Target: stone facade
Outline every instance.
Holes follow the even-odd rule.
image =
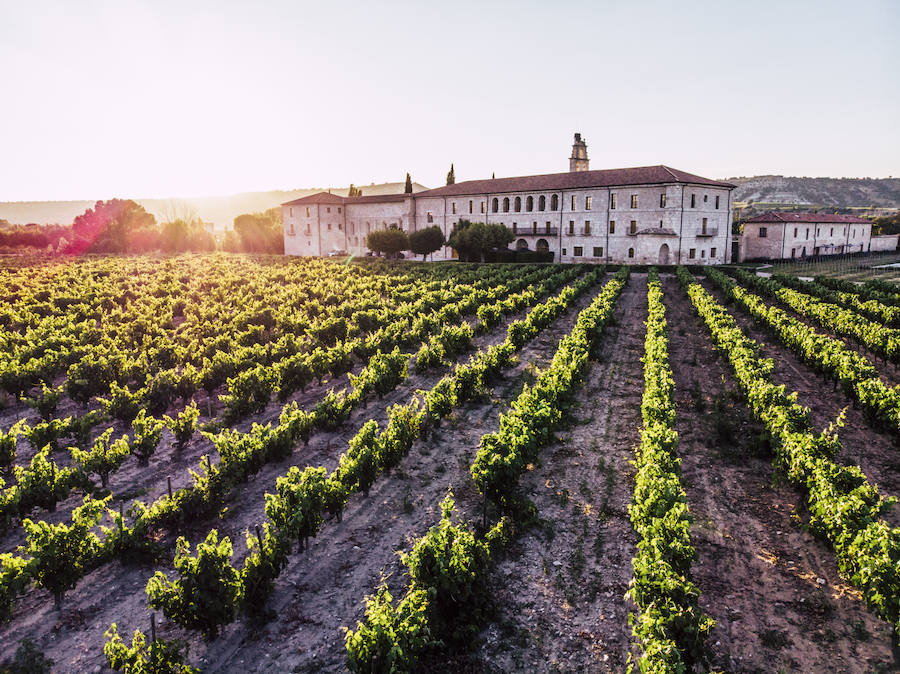
[[[333,251],[346,251],[358,255],[366,254],[365,237],[371,231],[395,226],[409,232],[437,225],[448,238],[458,220],[504,224],[514,235],[513,249],[553,251],[555,261],[640,264],[720,264],[730,261],[731,185],[661,166],[593,171],[586,170],[586,145],[577,135],[572,154],[578,161],[568,173],[462,182],[413,194],[342,198],[324,192],[283,204],[286,255],[325,255]],[[434,254],[433,259],[453,259],[456,252],[448,247]]]
[[[809,213],[767,213],[753,218],[744,224],[740,242],[740,260],[791,259],[813,256],[866,252],[871,250],[871,222],[851,216]]]

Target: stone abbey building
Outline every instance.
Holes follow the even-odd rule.
[[[554,252],[554,261],[641,264],[719,264],[729,262],[732,184],[708,179],[663,165],[590,171],[587,146],[581,135],[576,133],[567,173],[467,181],[410,194],[344,197],[322,192],[282,204],[286,255],[324,256],[335,250],[364,256],[366,235],[374,230],[395,227],[411,232],[438,224],[447,237],[460,218],[475,222],[502,223],[514,233],[514,248]],[[434,259],[454,259],[455,251],[447,247],[434,254]]]

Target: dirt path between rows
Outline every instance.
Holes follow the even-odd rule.
[[[482,434],[497,429],[499,412],[516,396],[534,365],[545,365],[554,354],[558,338],[570,331],[578,311],[591,301],[590,292],[521,352],[519,362],[496,387],[491,400],[464,406],[426,441],[416,442],[410,453],[392,473],[377,480],[368,497],[359,494],[350,499],[342,522],[327,521],[307,553],[294,553],[278,581],[270,605],[275,619],[258,629],[241,622],[229,625],[218,639],[208,645],[157,615],[158,633],[161,638],[189,638],[192,663],[209,672],[345,671],[342,627],[354,625],[363,615],[363,596],[373,593],[384,573],[393,591],[405,584],[396,551],[408,548],[409,537],[422,535],[439,517],[438,503],[451,485],[463,513],[476,511],[479,503],[467,471]],[[0,657],[10,657],[20,639],[27,636],[57,662],[57,671],[101,671],[106,662],[102,654],[103,633],[112,621],[118,623],[121,634],[149,627],[149,610],[144,588],[154,568],[127,567],[117,562],[103,567],[82,580],[77,589],[68,594],[62,616],[54,611],[45,591],[35,590],[26,594],[11,623],[0,632],[4,647]],[[331,469],[356,429],[369,417],[384,422],[388,403],[406,402],[415,388],[433,385],[442,374],[416,375],[382,401],[372,401],[337,433],[318,433],[307,448],[298,448],[289,462],[270,467],[231,498],[223,520],[197,524],[189,537],[194,542],[214,526],[234,540],[237,560],[244,556],[243,529],[262,520],[264,492],[273,490],[275,476],[284,473],[289,465],[324,464]],[[478,341],[482,344],[502,341],[506,329],[498,328],[491,336]]]
[[[673,277],[663,280],[670,333],[670,357],[676,385],[677,427],[684,485],[694,520],[692,535],[698,556],[692,567],[704,610],[718,622],[710,639],[713,656],[712,668],[737,673],[792,671],[805,672],[863,672],[896,671],[889,626],[867,610],[858,593],[840,577],[832,550],[802,527],[805,497],[775,475],[762,427],[753,421],[727,364],[715,351],[707,330]]]
[[[523,491],[535,503],[542,525],[521,532],[506,558],[493,571],[490,585],[498,606],[498,618],[484,631],[476,671],[583,672],[623,672],[630,648],[631,632],[627,618],[630,604],[623,598],[632,575],[631,561],[635,548],[635,537],[626,512],[633,493],[633,469],[629,464],[638,439],[643,376],[642,361],[646,305],[646,274],[633,274],[615,309],[615,321],[603,336],[598,362],[592,364],[571,414],[571,428],[558,434],[558,442],[542,450],[542,464],[523,479]]]

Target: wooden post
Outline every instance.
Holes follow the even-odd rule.
[[[171,476],[167,476],[168,495],[170,500],[173,500],[173,494],[172,489]]]
[[[150,659],[152,663],[154,660],[153,655],[154,655],[156,639],[156,628],[155,613],[151,613],[151,632],[150,655]]]

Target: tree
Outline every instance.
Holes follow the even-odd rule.
[[[237,250],[245,252],[284,254],[284,237],[281,210],[278,206],[261,213],[241,214],[234,219],[234,231],[237,238]]]
[[[453,163],[451,163],[450,169],[447,175],[446,182],[447,185],[451,185],[455,184],[455,172]]]
[[[414,253],[423,255],[423,261],[426,259],[427,255],[440,249],[445,244],[443,234],[439,226],[434,225],[425,229],[413,232],[408,236],[409,242],[409,249]]]
[[[504,249],[513,241],[514,237],[511,231],[503,225],[498,223],[487,224],[478,222],[474,223],[464,219],[457,221],[446,243],[456,250],[463,261],[481,261],[484,251]]]
[[[351,182],[351,184],[348,191],[348,197],[354,197],[361,196],[361,191],[357,188]]]
[[[86,210],[84,214],[76,217],[73,224],[74,241],[69,245],[69,252],[81,253],[86,252],[96,253],[103,252],[139,252],[152,249],[159,246],[159,233],[154,216],[146,211],[143,207],[132,200],[112,199],[108,201],[97,201],[94,207]]]
[[[389,257],[393,256],[402,251],[408,250],[410,245],[406,233],[402,230],[393,227],[385,230],[377,230],[367,235],[366,240],[366,245],[370,250],[384,254]]]
[[[413,189],[412,184],[411,177],[409,173],[407,173],[405,183],[404,193],[410,194],[413,193]]]

